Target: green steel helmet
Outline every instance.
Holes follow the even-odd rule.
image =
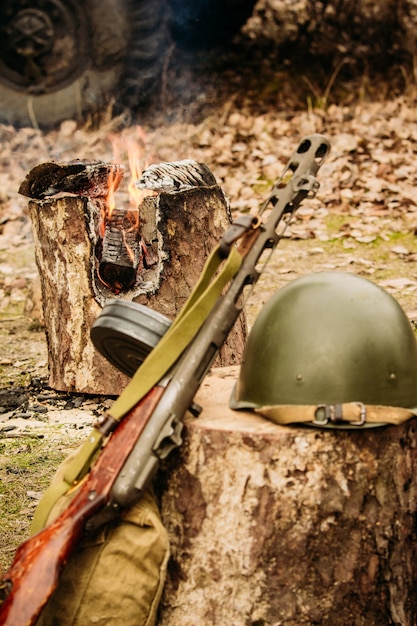
[[[279,423],[305,423],[319,426],[351,428],[401,423],[417,414],[417,342],[411,325],[399,303],[383,289],[367,279],[345,272],[319,272],[292,281],[273,296],[262,309],[249,335],[242,361],[239,378],[234,388],[230,402],[230,408],[252,410]]]

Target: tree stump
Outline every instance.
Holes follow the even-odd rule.
[[[278,426],[248,412],[231,412],[227,407],[238,367],[216,369],[205,380],[195,400],[204,408],[201,417],[187,420],[185,442],[176,459],[162,476],[162,515],[171,540],[171,556],[168,578],[161,607],[159,626],[229,625],[234,626],[299,626],[303,624],[326,626],[414,626],[417,622],[415,587],[417,564],[417,490],[416,419],[403,425],[350,431]]]
[[[116,299],[137,302],[174,319],[197,281],[208,256],[230,223],[230,213],[227,200],[207,166],[190,161],[152,166],[142,174],[142,184],[155,195],[143,197],[136,214],[137,224],[132,221],[128,210],[116,207],[103,226],[100,222],[103,209],[109,205],[109,175],[121,178],[119,169],[111,164],[78,162],[44,164],[30,171],[19,192],[30,197],[29,209],[33,227],[36,258],[40,276],[48,352],[49,382],[51,387],[64,391],[118,395],[129,381],[128,377],[117,370],[100,355],[90,340],[90,329],[105,304]],[[217,364],[230,364],[240,362],[246,336],[245,319],[241,316],[219,356]],[[127,244],[118,251],[120,240]]]

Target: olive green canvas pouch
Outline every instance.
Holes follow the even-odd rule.
[[[58,586],[39,618],[36,626],[155,626],[157,611],[164,584],[169,553],[169,544],[167,532],[161,521],[155,496],[152,490],[148,490],[139,502],[120,518],[85,538],[71,556],[63,569]],[[64,495],[57,501],[48,518],[48,524],[66,507],[72,495]]]

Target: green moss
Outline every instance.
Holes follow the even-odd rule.
[[[271,189],[274,185],[276,181],[272,181],[267,179],[264,179],[260,178],[257,183],[253,186],[254,191],[258,194],[259,194],[266,198],[269,196]]]
[[[6,309],[0,310],[0,322],[5,320],[9,320],[13,318],[18,318],[22,316],[24,311],[24,302],[22,301],[20,302],[14,302],[8,305]]]
[[[345,215],[330,213],[323,219],[325,224],[328,232],[328,236],[331,238],[340,233],[343,225],[349,222],[349,218]],[[336,238],[335,241],[340,241],[340,238]]]

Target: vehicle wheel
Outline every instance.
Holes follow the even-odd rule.
[[[99,2],[92,0],[2,0],[0,10],[0,121],[17,125],[38,125],[44,128],[51,127],[66,119],[80,119],[88,112],[100,110],[112,99],[120,104],[126,91],[132,92],[132,83],[125,90],[122,80],[127,74],[131,83],[131,57],[135,59],[135,93],[140,101],[141,84],[147,91],[151,82],[156,79],[161,63],[161,17],[163,13],[163,3],[152,0],[103,0]],[[149,41],[153,41],[151,49],[146,48]]]
[[[171,31],[174,41],[182,48],[188,50],[206,50],[227,43],[233,38],[251,15],[257,0],[169,0],[171,7]]]

